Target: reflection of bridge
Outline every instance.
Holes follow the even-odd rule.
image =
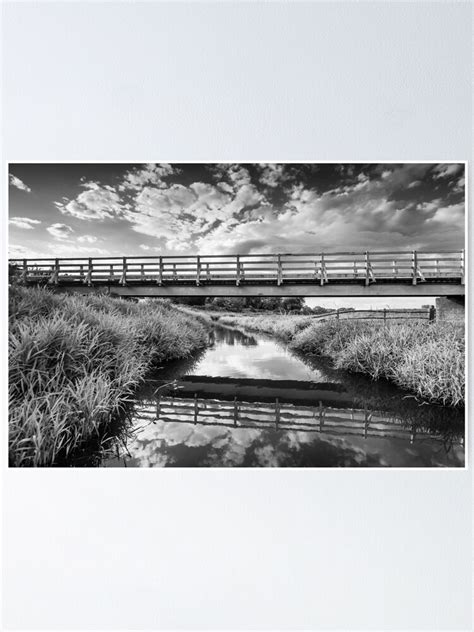
[[[420,430],[413,424],[409,426],[403,425],[401,420],[381,411],[353,408],[337,408],[326,405],[321,401],[316,405],[298,405],[280,402],[279,398],[275,398],[274,402],[251,402],[235,399],[231,401],[199,397],[196,392],[192,398],[176,396],[164,396],[151,400],[142,400],[136,404],[134,418],[148,422],[162,421],[216,427],[284,431],[316,432],[335,435],[406,439],[412,444],[418,437],[442,442],[442,438]]]
[[[386,401],[381,406],[362,398],[355,399],[343,384],[327,382],[320,383],[288,380],[217,378],[189,375],[175,382],[149,382],[148,394],[136,402],[134,417],[149,423],[157,421],[187,423],[197,425],[266,430],[296,431],[324,433],[334,435],[405,439],[412,443],[418,438],[442,443],[448,452],[451,445],[463,445],[463,413],[455,410],[447,411],[440,407],[427,405],[421,406],[415,401],[402,398],[385,409]]]
[[[349,252],[306,254],[218,255],[135,257],[119,257],[35,259],[13,259],[8,263],[21,282],[32,285],[47,284],[63,291],[77,291],[84,293],[95,291],[106,291],[125,296],[232,295],[298,295],[302,296],[427,295],[464,295],[464,250],[439,252],[404,251]]]

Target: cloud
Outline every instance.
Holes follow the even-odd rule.
[[[96,236],[90,235],[85,234],[77,238],[77,241],[81,243],[93,243],[97,242],[98,238]]]
[[[158,187],[162,187],[166,186],[162,179],[173,174],[179,173],[179,169],[175,169],[169,163],[162,163],[158,164],[150,163],[138,168],[133,169],[127,172],[118,188],[122,191],[129,189],[137,191],[141,190],[146,185],[152,185]]]
[[[9,244],[8,250],[9,252],[9,258],[26,258],[31,255],[30,251],[27,248],[22,245],[13,244]]]
[[[273,188],[279,186],[282,182],[286,180],[284,177],[284,172],[285,166],[281,164],[270,164],[264,165],[263,163],[260,167],[262,171],[260,178],[260,182],[264,185]]]
[[[13,217],[9,219],[9,223],[17,227],[22,229],[26,229],[30,230],[34,228],[34,226],[42,222],[39,220],[23,217]]]
[[[274,252],[288,251],[289,240],[293,252],[316,252],[346,249],[351,250],[379,249],[386,247],[403,250],[415,248],[462,248],[463,236],[463,205],[448,206],[439,198],[417,204],[412,198],[397,199],[397,193],[406,189],[408,184],[423,177],[432,165],[399,165],[380,173],[378,178],[361,173],[349,183],[321,193],[300,185],[294,187],[286,201],[278,211],[258,208],[246,213],[245,222],[224,221],[207,234],[197,238],[196,243],[201,253]]]
[[[56,223],[46,228],[47,230],[55,239],[61,240],[68,239],[74,231],[70,226],[64,224]]]
[[[10,185],[20,190],[22,190],[28,193],[32,192],[31,191],[31,188],[25,184],[22,180],[12,174],[9,174],[9,181]]]
[[[101,220],[113,218],[123,218],[129,205],[122,202],[120,196],[113,187],[101,185],[95,182],[88,182],[82,185],[86,190],[78,195],[75,200],[64,202],[55,202],[56,206],[63,214],[73,216],[79,219],[86,220]]]
[[[459,164],[443,164],[437,165],[433,168],[434,178],[437,179],[444,178],[448,178],[455,175],[463,168],[463,164],[457,163]]]

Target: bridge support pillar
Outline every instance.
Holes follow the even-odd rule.
[[[463,322],[465,318],[465,296],[444,296],[436,298],[436,318],[440,321],[448,321]]]

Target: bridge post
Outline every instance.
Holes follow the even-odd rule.
[[[368,251],[365,251],[365,262],[366,272],[365,285],[368,286],[370,281],[369,277],[370,275],[370,268],[369,255]]]
[[[92,285],[92,275],[93,269],[92,260],[90,257],[88,260],[88,269],[87,274],[82,282],[87,285],[90,286]]]
[[[464,262],[465,252],[463,248],[461,251],[461,261],[460,265],[461,279],[461,285],[465,285],[464,270],[465,267]]]
[[[236,257],[236,285],[239,286],[240,284],[241,271],[240,268],[240,257],[238,254]]]
[[[238,409],[237,398],[235,395],[234,399],[233,418],[234,426],[237,426],[238,414]]]
[[[198,397],[197,393],[195,393],[194,398],[194,424],[196,424],[198,420]]]
[[[279,398],[276,398],[275,403],[275,429],[278,430],[278,428],[280,421],[280,407]]]
[[[372,413],[369,414],[367,408],[365,408],[364,427],[364,438],[367,438],[368,434],[369,423],[370,423],[372,417]]]
[[[282,265],[281,256],[279,253],[277,256],[278,260],[278,265],[277,280],[277,284],[279,287],[282,283]]]
[[[59,267],[59,259],[55,259],[55,263],[54,265],[53,272],[48,282],[50,284],[58,285]]]
[[[199,286],[200,284],[200,280],[201,264],[200,257],[198,254],[197,258],[196,269],[196,286]]]
[[[325,263],[324,253],[321,253],[321,264],[320,273],[321,271],[320,285],[323,286],[325,281],[326,272]]]
[[[121,285],[126,286],[127,282],[127,261],[126,257],[123,257],[122,264],[123,267],[121,281],[120,280]]]
[[[415,249],[412,254],[412,284],[415,285],[417,284],[417,270],[418,266],[417,259],[417,253]]]
[[[161,286],[163,281],[163,259],[161,255],[159,258],[159,264],[158,279],[157,281],[159,286]]]
[[[323,428],[324,421],[323,406],[322,401],[319,401],[319,432],[322,432]]]

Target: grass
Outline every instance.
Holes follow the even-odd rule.
[[[448,406],[463,406],[465,399],[465,351],[464,328],[462,324],[446,322],[393,322],[385,325],[375,322],[345,320],[341,321],[333,320],[321,322],[305,316],[274,316],[261,316],[223,317],[219,319],[221,323],[254,331],[260,331],[283,338],[291,348],[307,356],[326,356],[332,358],[335,368],[368,375],[374,379],[384,378],[413,393],[423,400]]]
[[[163,300],[133,303],[103,296],[58,295],[44,289],[12,287],[9,299],[9,461],[13,466],[45,466],[66,461],[90,439],[99,435],[107,425],[126,408],[128,398],[150,369],[172,360],[189,356],[194,351],[207,345],[206,325]]]

